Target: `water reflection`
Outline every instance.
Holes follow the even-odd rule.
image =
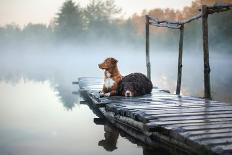
[[[110,151],[111,152],[115,150],[116,149],[118,148],[116,147],[119,134],[118,130],[115,129],[109,125],[105,124],[104,127],[104,131],[105,131],[104,135],[104,139],[100,140],[98,143],[98,145],[103,147],[106,151]]]
[[[69,89],[73,87],[70,86],[71,84],[66,85],[61,83],[62,84],[57,85],[55,88],[58,93],[59,99],[60,97],[61,102],[66,109],[68,110],[72,110],[78,102],[76,102],[78,98],[78,93],[76,97],[72,92],[72,89]]]
[[[138,145],[136,146],[142,149],[142,154],[145,155],[155,155],[153,154],[160,155],[185,155],[188,153],[185,153],[177,149],[173,148],[168,148],[166,145],[159,142],[156,143],[158,144],[154,147],[148,146],[145,144],[132,137],[123,131],[115,127],[111,124],[107,122],[105,122],[104,127],[104,139],[100,140],[98,143],[98,145],[102,147],[107,151],[111,152],[116,150],[118,149],[117,144],[118,140],[120,136],[126,139],[132,143]]]

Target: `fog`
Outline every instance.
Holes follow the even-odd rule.
[[[13,84],[20,80],[50,81],[54,87],[59,93],[59,95],[64,102],[64,104],[70,104],[72,106],[76,99],[71,93],[78,90],[76,86],[72,86],[72,82],[77,80],[78,77],[84,77],[88,76],[99,77],[103,77],[103,71],[98,68],[97,64],[101,62],[108,57],[115,57],[118,61],[119,70],[123,76],[134,72],[140,72],[146,74],[145,55],[144,47],[135,48],[131,47],[112,45],[103,45],[95,44],[72,47],[67,45],[45,48],[42,45],[36,48],[32,47],[23,48],[25,47],[11,49],[7,52],[2,52],[0,59],[0,77],[2,81],[6,81]],[[175,92],[177,72],[177,66],[178,52],[177,47],[171,51],[166,51],[163,49],[155,49],[154,46],[151,50],[151,63],[152,81],[154,85],[164,89],[168,89],[173,93]],[[214,51],[210,51],[211,78],[212,92],[213,99],[227,102],[231,102],[232,78],[232,72],[230,68],[232,65],[231,59],[232,55]],[[201,50],[191,52],[184,50],[183,65],[182,94],[201,97],[203,96],[203,55]]]
[[[29,24],[21,29],[15,25],[7,25],[4,27],[0,27],[0,80],[14,85],[21,80],[30,80],[42,82],[49,81],[54,89],[56,89],[64,105],[70,110],[76,102],[76,96],[71,95],[73,91],[77,91],[78,87],[72,85],[72,81],[77,81],[78,77],[103,77],[103,71],[98,68],[98,64],[108,57],[113,57],[117,59],[120,72],[124,75],[135,72],[140,72],[146,74],[145,51],[145,37],[144,33],[138,33],[135,25],[133,25],[132,19],[127,19],[119,22],[110,18],[110,15],[106,16],[99,13],[97,20],[88,13],[88,9],[99,7],[107,7],[103,5],[90,5],[85,9],[85,15],[90,21],[82,20],[80,14],[74,26],[72,20],[60,17],[55,25],[46,26],[41,24]],[[227,20],[231,18],[231,10],[230,12],[209,16],[209,45],[211,76],[211,89],[213,99],[226,102],[232,102],[232,72],[231,68],[232,64],[231,60],[232,56],[231,32],[232,22]],[[177,74],[178,46],[179,34],[177,30],[153,31],[152,27],[150,43],[152,83],[156,86],[163,89],[169,89],[171,93],[175,93]],[[181,94],[200,97],[204,96],[203,80],[203,61],[202,42],[201,21],[199,20],[189,24],[185,27],[184,36],[183,66],[182,77],[182,85]],[[68,1],[61,10],[62,15],[62,9],[72,9],[75,8],[74,4]],[[113,11],[118,11],[115,5]],[[142,22],[141,26],[144,28],[144,22]],[[72,17],[76,17],[75,11]],[[69,23],[65,26],[61,24]],[[80,21],[83,22],[80,27]],[[218,24],[224,22],[223,24]]]

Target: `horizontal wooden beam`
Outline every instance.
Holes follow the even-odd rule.
[[[201,11],[198,15],[192,17],[186,20],[180,21],[174,21],[164,20],[160,20],[157,18],[153,17],[149,15],[145,15],[148,17],[150,25],[152,25],[158,27],[165,27],[173,29],[180,29],[181,25],[189,23],[200,18],[202,18],[202,9],[198,10]],[[232,3],[217,3],[212,6],[207,6],[207,14],[211,14],[216,13],[227,11],[232,9]]]
[[[158,27],[165,27],[173,29],[179,29],[180,27],[180,25],[175,25],[171,24],[173,25],[169,24],[159,24],[151,22],[150,21],[150,25],[152,25]]]

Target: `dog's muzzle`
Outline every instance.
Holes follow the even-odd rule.
[[[131,97],[132,95],[131,91],[127,90],[124,95],[127,97]]]

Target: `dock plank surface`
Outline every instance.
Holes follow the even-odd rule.
[[[164,140],[169,138],[173,140],[177,145],[191,148],[203,148],[210,151],[214,154],[232,154],[232,104],[209,100],[201,98],[186,96],[180,96],[168,93],[167,91],[156,88],[154,88],[151,94],[139,97],[123,97],[117,96],[100,98],[99,93],[102,87],[102,79],[98,78],[79,78],[79,82],[80,90],[86,93],[87,96],[96,107],[99,107],[104,116],[108,116],[115,121],[124,124],[141,131],[145,134],[160,137]],[[196,152],[197,154],[201,152]]]

